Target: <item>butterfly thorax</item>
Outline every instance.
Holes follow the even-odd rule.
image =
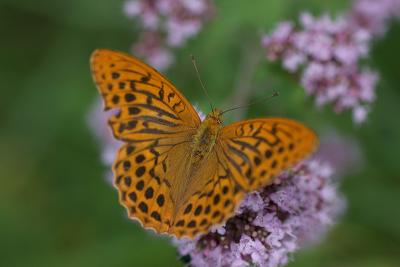
[[[202,122],[193,138],[192,147],[192,164],[196,165],[209,155],[213,148],[216,142],[220,129],[222,128],[221,111],[215,108]]]

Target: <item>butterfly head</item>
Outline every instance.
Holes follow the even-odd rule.
[[[223,123],[222,118],[222,110],[218,109],[214,109],[207,115],[206,120],[207,120],[216,124],[221,125]]]

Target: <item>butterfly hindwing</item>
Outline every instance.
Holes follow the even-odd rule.
[[[216,151],[209,160],[209,164],[216,163],[217,167],[216,171],[209,177],[205,181],[204,186],[187,200],[185,204],[177,215],[174,226],[174,232],[179,236],[187,236],[192,238],[199,234],[209,232],[212,227],[219,225],[232,216],[237,205],[243,197],[244,192],[239,190],[237,186],[234,182],[225,163],[219,158],[218,151]]]
[[[173,208],[169,193],[169,184],[166,179],[168,152],[175,146],[172,144],[161,144],[154,140],[129,143],[120,148],[113,169],[115,176],[115,185],[119,191],[120,202],[127,210],[130,218],[139,220],[144,227],[152,228],[160,233],[169,231],[173,213],[172,215]]]
[[[239,122],[226,126],[221,130],[219,146],[235,182],[246,192],[254,190],[269,183],[274,176],[289,167],[292,166],[309,154],[316,148],[318,142],[315,133],[300,123],[293,120],[281,118],[263,118]]]

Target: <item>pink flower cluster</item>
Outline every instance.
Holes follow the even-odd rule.
[[[375,99],[375,88],[378,77],[376,73],[368,69],[359,66],[359,61],[367,57],[372,38],[385,32],[389,19],[400,15],[400,0],[385,0],[381,1],[367,0],[358,0],[351,11],[338,17],[334,21],[328,14],[320,17],[314,17],[307,12],[300,15],[300,27],[296,27],[290,22],[281,22],[271,34],[263,37],[262,43],[266,50],[268,60],[272,61],[281,60],[284,69],[293,73],[301,73],[301,83],[305,89],[306,93],[315,97],[317,106],[322,106],[328,103],[333,103],[335,112],[340,112],[351,109],[353,114],[353,120],[357,123],[362,123],[367,117],[369,106]]]
[[[387,31],[388,25],[391,19],[395,18],[400,16],[400,0],[357,0],[351,11],[350,11],[348,16],[351,21],[359,27],[366,30],[373,35],[383,35]]]
[[[212,0],[126,0],[124,7],[124,12],[129,18],[137,18],[142,28],[142,33],[137,42],[133,47],[133,53],[143,58],[153,66],[159,69],[165,69],[173,62],[172,48],[179,47],[185,44],[186,40],[198,34],[202,27],[205,21],[209,19],[214,13],[214,8]]]
[[[318,240],[342,212],[345,206],[343,198],[339,194],[331,178],[332,170],[328,165],[315,160],[310,160],[299,164],[293,171],[280,174],[273,184],[247,195],[236,212],[236,215],[228,220],[225,225],[218,228],[213,231],[194,240],[174,240],[174,244],[178,246],[178,250],[183,257],[190,262],[191,266],[262,266],[273,267],[285,265],[289,260],[290,255],[304,245]]]

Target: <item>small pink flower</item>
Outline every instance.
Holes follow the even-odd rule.
[[[174,47],[178,47],[185,43],[187,39],[197,34],[200,30],[202,26],[201,22],[196,20],[181,21],[177,20],[169,20],[166,24],[167,31],[169,32],[167,39],[167,43],[171,46]]]
[[[332,167],[335,171],[335,176],[342,176],[345,174],[352,173],[356,172],[360,170],[363,164],[362,152],[358,143],[355,139],[348,137],[339,135],[336,131],[331,131],[321,135],[320,140],[320,146],[315,157],[323,161],[329,162]],[[328,174],[332,173],[332,169],[325,170]]]
[[[148,32],[141,36],[141,37],[137,43],[133,46],[132,50],[134,54],[140,57],[146,58],[148,63],[152,66],[160,70],[166,69],[173,61],[173,57],[171,51],[165,47],[162,43],[162,38],[158,32]]]
[[[290,38],[292,33],[293,27],[293,25],[289,22],[283,22],[279,24],[275,30],[271,35],[267,35],[263,37],[262,42],[263,46],[267,48],[267,58],[272,61],[273,61],[281,57],[282,53],[286,50],[286,48],[290,43]]]
[[[135,0],[131,0],[133,1],[128,1],[124,3],[123,11],[129,18],[139,17],[141,22],[145,28],[153,30],[157,28],[160,21],[158,14],[157,5],[157,0],[141,1]]]
[[[353,109],[353,119],[357,124],[361,124],[362,123],[366,120],[368,112],[367,108],[362,106],[358,106]]]
[[[306,61],[306,57],[304,54],[297,52],[291,51],[287,51],[283,56],[283,64],[284,68],[288,70],[290,72],[296,72],[302,64]]]

